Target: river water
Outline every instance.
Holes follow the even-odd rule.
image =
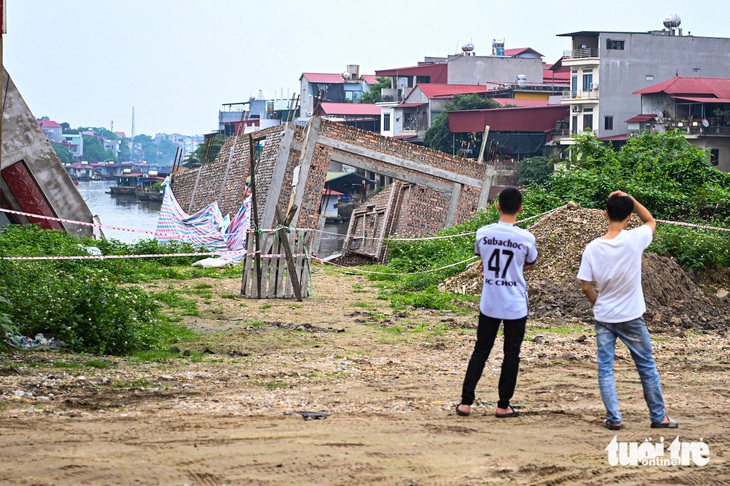
[[[161,206],[159,202],[138,201],[136,197],[122,196],[113,196],[107,193],[113,181],[79,181],[77,189],[93,214],[98,216],[103,226],[102,231],[106,237],[116,239],[125,243],[133,243],[142,239],[153,238],[159,216]],[[325,224],[318,255],[323,258],[339,252],[342,246],[349,223],[333,224]],[[118,228],[125,229],[111,229],[107,226]]]

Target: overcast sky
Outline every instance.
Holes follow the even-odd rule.
[[[458,53],[462,45],[472,41],[477,55],[490,55],[492,39],[504,39],[506,48],[530,47],[544,55],[543,61],[553,64],[570,46],[570,39],[556,35],[583,30],[626,31],[642,32],[661,29],[663,19],[675,13],[681,17],[683,33],[711,37],[730,37],[728,0],[706,0],[694,3],[683,0],[614,0],[607,2],[549,2],[530,0],[514,2],[483,0],[367,0],[359,1],[321,0],[294,1],[274,0],[5,0],[7,32],[3,39],[4,64],[35,116],[79,126],[100,126],[131,134],[134,107],[135,134],[178,133],[188,135],[204,134],[217,129],[217,114],[223,103],[245,101],[261,92],[265,98],[288,98],[299,91],[299,78],[303,72],[342,73],[348,64],[359,64],[361,74],[373,74],[375,70],[415,65],[426,56],[443,56]]]

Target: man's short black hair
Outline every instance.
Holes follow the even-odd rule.
[[[620,194],[615,194],[608,198],[607,205],[607,213],[610,221],[619,222],[623,221],[630,215],[631,215],[634,209],[634,202],[632,198],[628,196]]]
[[[521,206],[523,197],[519,190],[513,187],[508,187],[499,192],[499,202],[502,213],[510,215],[516,214]]]

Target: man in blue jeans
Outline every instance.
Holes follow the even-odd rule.
[[[656,222],[649,211],[631,196],[621,191],[614,191],[609,195],[606,213],[609,224],[608,232],[588,244],[583,254],[577,278],[581,280],[581,289],[593,307],[597,344],[598,379],[601,394],[606,410],[604,426],[611,430],[619,430],[622,425],[622,416],[619,410],[613,370],[616,341],[617,337],[627,346],[635,363],[642,385],[644,397],[649,408],[652,428],[678,428],[677,422],[667,416],[659,376],[654,358],[649,334],[643,315],[646,309],[642,288],[641,273],[643,251],[650,245],[656,228]],[[644,224],[631,230],[626,230],[634,211]]]

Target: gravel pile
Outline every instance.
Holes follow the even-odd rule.
[[[592,321],[592,312],[580,289],[580,285],[576,277],[583,250],[588,243],[606,233],[607,225],[603,211],[583,208],[571,203],[547,215],[528,228],[536,237],[540,256],[537,268],[527,274],[528,290],[530,297],[530,314],[532,318],[572,318],[588,322]],[[653,329],[670,331],[674,329],[725,330],[729,323],[727,305],[715,298],[705,295],[673,259],[649,253],[644,253],[642,280],[647,308],[645,318]],[[458,293],[478,295],[481,291],[482,268],[480,263],[472,265],[460,274],[444,282],[442,288]],[[633,228],[641,223],[635,216],[628,227]]]

